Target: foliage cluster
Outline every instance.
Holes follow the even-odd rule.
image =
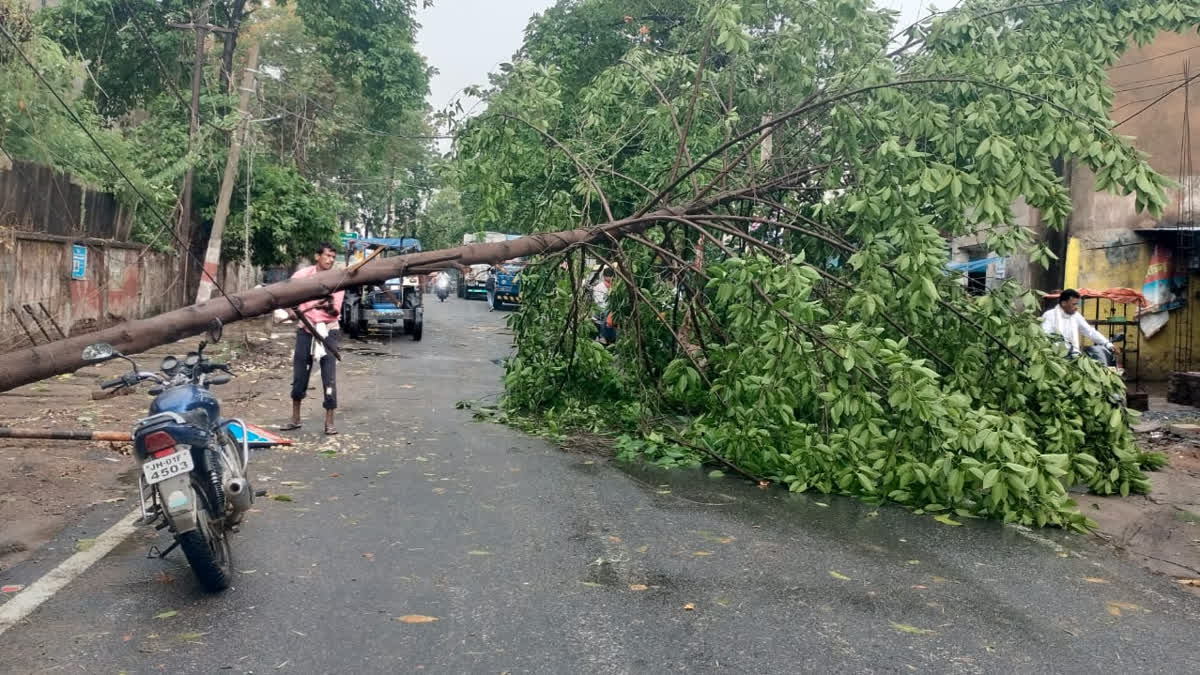
[[[415,49],[414,3],[401,0],[374,3],[324,2],[261,3],[255,0],[216,0],[209,15],[213,24],[240,25],[237,35],[212,34],[204,63],[199,132],[194,143],[188,141],[191,65],[196,35],[168,25],[190,22],[196,3],[174,0],[68,0],[30,16],[20,0],[1,0],[17,9],[26,33],[24,47],[81,118],[160,214],[176,212],[183,178],[189,166],[196,171],[192,219],[201,238],[208,235],[232,131],[238,123],[234,88],[252,41],[261,45],[258,89],[251,112],[251,136],[239,179],[222,250],[225,258],[241,259],[247,185],[250,190],[250,235],[253,261],[260,265],[290,264],[314,242],[335,237],[345,221],[376,235],[413,231],[437,179],[424,102],[430,70]],[[164,230],[19,58],[4,56],[0,63],[0,145],[10,156],[41,162],[79,175],[136,206],[135,237],[165,246]],[[203,251],[202,239],[192,245]]]
[[[504,404],[509,419],[525,415],[627,432],[622,449],[670,464],[717,461],[798,491],[817,490],[1033,525],[1088,526],[1067,492],[1080,483],[1101,494],[1141,492],[1149,487],[1131,433],[1121,380],[1087,360],[1070,360],[1038,330],[1036,297],[1011,285],[975,299],[947,269],[947,238],[975,233],[999,256],[1020,253],[1044,263],[1052,255],[1012,213],[1018,199],[1038,209],[1047,225],[1061,228],[1070,214],[1070,197],[1057,168],[1067,161],[1096,171],[1099,188],[1135,195],[1139,209],[1162,212],[1167,183],[1113,126],[1106,71],[1131,43],[1145,44],[1161,31],[1196,30],[1200,5],[1192,0],[1037,3],[970,0],[906,29],[864,0],[678,0],[668,3],[566,0],[531,24],[520,59],[504,68],[487,93],[488,114],[462,123],[454,172],[468,220],[503,223],[525,233],[622,220],[622,236],[541,263],[523,281],[524,310],[512,318],[519,350],[508,366]],[[620,273],[610,304],[620,323],[621,339],[611,351],[593,344],[584,259],[616,264]]]

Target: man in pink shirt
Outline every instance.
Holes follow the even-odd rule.
[[[319,364],[323,389],[323,406],[325,410],[325,434],[330,435],[337,434],[334,424],[334,411],[337,407],[336,386],[336,361],[301,323],[298,328],[293,363],[293,381],[291,395],[293,405],[290,423],[282,426],[283,431],[301,428],[300,414],[301,404],[306,395],[315,355],[319,357]],[[337,291],[320,299],[300,304],[299,310],[323,337],[324,342],[336,349],[340,343],[339,319],[345,291]],[[302,268],[292,275],[293,279],[308,277],[332,269],[337,253],[331,244],[323,243],[318,246],[314,265]]]

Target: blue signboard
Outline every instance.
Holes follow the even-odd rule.
[[[75,244],[72,250],[72,279],[81,280],[85,278],[87,263],[87,250],[86,246]]]

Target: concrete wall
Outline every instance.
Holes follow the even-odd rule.
[[[28,330],[38,344],[46,343],[46,337],[24,307],[29,304],[51,338],[58,338],[54,323],[68,336],[84,333],[123,322],[148,317],[176,308],[177,261],[174,255],[152,251],[140,245],[90,239],[83,240],[9,230],[0,233],[0,352],[30,346]],[[244,291],[237,263],[223,264],[218,278],[229,293]],[[73,243],[85,243],[88,251],[84,279],[78,280],[71,277]],[[253,269],[249,282],[250,287],[259,282],[261,275]],[[47,320],[43,307],[54,321]]]
[[[68,336],[150,316],[179,307],[183,297],[176,255],[156,252],[141,244],[125,243],[132,228],[132,214],[110,194],[90,189],[67,174],[27,162],[13,162],[0,155],[0,352],[27,346],[33,341],[40,344],[59,336],[55,324]],[[230,294],[244,290],[238,263],[227,263],[218,270],[218,281]],[[87,264],[83,279],[72,279],[72,246],[79,243],[87,248]],[[262,274],[252,267],[248,282],[250,288],[261,281]],[[185,297],[194,299],[195,281]],[[33,317],[25,308],[26,304],[35,312]],[[204,246],[197,247],[203,256]]]

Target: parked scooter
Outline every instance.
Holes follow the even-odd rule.
[[[449,278],[444,274],[440,275],[435,283],[435,292],[440,302],[444,302],[449,295],[450,291]]]
[[[142,516],[138,525],[158,524],[156,529],[168,528],[176,541],[157,557],[164,557],[177,546],[181,547],[201,586],[212,593],[226,589],[232,581],[231,538],[255,496],[247,476],[249,449],[243,421],[222,418],[219,402],[208,388],[230,382],[232,375],[227,364],[211,362],[204,354],[205,347],[221,338],[221,323],[215,320],[206,337],[181,363],[174,355],[163,358],[160,372],[139,371],[137,363],[105,342],[85,347],[82,358],[93,363],[121,357],[132,365],[132,372],[100,384],[104,390],[132,387],[145,380],[155,384],[148,392],[155,397],[146,416],[133,425],[134,456],[140,467],[138,478]]]

